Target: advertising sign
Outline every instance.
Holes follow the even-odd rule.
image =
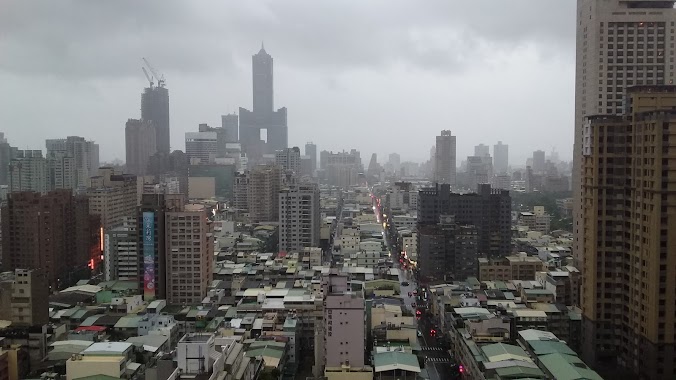
[[[155,279],[155,259],[154,250],[155,246],[154,239],[154,212],[143,212],[143,252],[144,284],[144,300],[149,301],[154,299],[156,286]]]

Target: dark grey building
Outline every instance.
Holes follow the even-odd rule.
[[[489,184],[479,184],[477,193],[459,194],[450,192],[450,184],[438,184],[434,187],[421,189],[419,193],[418,204],[418,228],[438,224],[441,215],[452,215],[455,219],[455,223],[462,225],[473,225],[477,227],[478,237],[478,252],[480,256],[495,257],[505,256],[511,252],[511,198],[508,190],[492,189]]]
[[[144,89],[141,100],[141,114],[142,120],[148,121],[152,121],[156,131],[156,144],[157,152],[170,154],[170,129],[169,106],[169,100],[168,89],[162,85],[148,87]]]
[[[457,280],[464,280],[469,277],[477,276],[477,270],[478,254],[477,250],[478,238],[478,229],[473,225],[462,225],[455,223],[454,216],[442,215],[437,224],[421,226],[418,231],[417,239],[418,249],[418,267],[425,282],[430,283],[439,283]]]
[[[233,114],[222,115],[221,120],[222,118],[222,126],[221,126],[225,133],[226,142],[239,142],[239,135],[238,131],[239,127],[239,119],[238,115],[233,113]]]
[[[261,47],[260,51],[252,57],[253,85],[253,111],[239,107],[239,137],[242,149],[254,164],[260,159],[263,154],[271,154],[278,150],[288,148],[287,108],[281,108],[275,111],[273,100],[273,58]],[[262,132],[266,133],[266,140],[262,139]]]

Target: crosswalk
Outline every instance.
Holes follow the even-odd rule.
[[[426,346],[421,348],[423,349],[421,350],[428,351],[446,351],[443,348],[439,347],[434,347]]]
[[[426,362],[437,363],[450,363],[450,359],[448,358],[428,358],[427,357]]]

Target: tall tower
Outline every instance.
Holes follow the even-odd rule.
[[[157,136],[156,129],[151,121],[128,119],[125,126],[126,172],[142,176],[149,174],[149,164],[151,157],[157,153],[157,147],[156,140]]]
[[[575,133],[573,157],[574,161],[572,179],[574,230],[573,253],[578,267],[581,267],[581,258],[584,254],[584,248],[582,244],[582,233],[585,221],[581,218],[583,207],[581,202],[582,192],[581,184],[582,134],[583,120],[585,116],[601,114],[618,114],[623,112],[625,88],[636,85],[650,85],[671,83],[674,79],[674,44],[676,13],[673,1],[659,1],[655,0],[635,1],[607,0],[603,1],[589,0],[577,0],[575,115]]]
[[[305,155],[310,157],[312,163],[311,166],[313,173],[317,168],[317,145],[312,142],[307,142],[305,146],[305,152],[304,150]]]
[[[252,57],[253,91],[253,112],[261,114],[271,113],[274,107],[273,100],[273,59],[265,50],[262,44],[260,51]]]
[[[676,324],[676,210],[676,157],[673,153],[676,149],[676,86],[641,86],[627,89],[629,110],[622,115],[596,115],[585,117],[582,135],[581,182],[584,227],[581,234],[583,245],[583,276],[581,297],[582,319],[582,353],[588,363],[602,364],[606,367],[625,367],[624,373],[633,373],[633,378],[655,380],[676,378],[674,328]]]
[[[145,121],[152,121],[155,128],[156,138],[156,143],[157,151],[163,153],[170,153],[170,128],[169,105],[169,99],[168,90],[165,86],[162,80],[158,86],[151,86],[144,89],[141,100],[141,118]]]
[[[456,136],[451,135],[451,130],[443,130],[440,135],[436,137],[436,148],[434,154],[434,181],[438,183],[446,183],[454,186],[456,182]]]
[[[305,247],[319,247],[320,239],[320,197],[318,185],[313,183],[302,183],[298,184],[291,184],[288,188],[282,189],[279,193],[279,251],[300,251]]]
[[[493,146],[493,169],[496,174],[500,174],[507,173],[509,165],[509,155],[508,144],[503,144],[500,140],[496,145]]]

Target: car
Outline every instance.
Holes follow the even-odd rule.
[[[408,286],[411,284],[407,281],[404,281],[400,284],[404,286]]]

